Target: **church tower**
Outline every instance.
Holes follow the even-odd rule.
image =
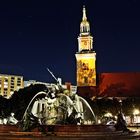
[[[77,85],[78,87],[87,86],[96,86],[96,54],[94,50],[93,52],[93,38],[90,33],[90,25],[87,19],[86,12],[86,10],[84,6],[83,8],[83,15],[82,20],[80,26],[80,33],[78,39],[78,52],[74,55],[76,55],[77,67]]]

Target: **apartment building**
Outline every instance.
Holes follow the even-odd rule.
[[[12,75],[0,74],[0,95],[4,96],[5,98],[9,98],[14,92],[15,91],[19,90],[19,89],[24,87],[23,76]]]

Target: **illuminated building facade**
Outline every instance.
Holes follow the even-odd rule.
[[[90,25],[88,21],[87,22],[86,11],[85,7],[83,7],[83,14],[82,21],[80,25],[80,34],[78,38],[78,52],[76,53],[77,67],[77,86],[79,87],[92,86],[96,86],[96,54],[94,50],[93,52],[93,38],[90,34]]]
[[[0,95],[4,96],[5,98],[9,98],[14,92],[15,91],[19,89],[24,87],[23,77],[22,76],[8,75],[0,74]]]

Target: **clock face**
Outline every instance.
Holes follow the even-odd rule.
[[[89,49],[88,48],[88,44],[87,40],[81,40],[81,46],[83,50]]]
[[[87,45],[87,40],[83,40],[81,41],[83,45]]]
[[[83,41],[85,46],[86,44],[87,46],[87,41],[86,40]]]

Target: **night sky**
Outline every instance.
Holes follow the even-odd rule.
[[[82,9],[84,4],[86,7],[88,20],[89,20],[91,28],[91,32],[94,38],[94,49],[97,54],[97,73],[106,72],[140,72],[140,4],[139,0],[43,0],[31,0],[4,0],[0,2],[0,73],[7,74],[12,74],[23,75],[25,80],[33,79],[34,80],[48,82],[54,82],[54,81],[47,71],[47,67],[58,77],[62,78],[64,83],[67,81],[76,84],[76,63],[75,54],[78,49],[78,45],[77,38],[79,34],[79,28],[82,17]]]

